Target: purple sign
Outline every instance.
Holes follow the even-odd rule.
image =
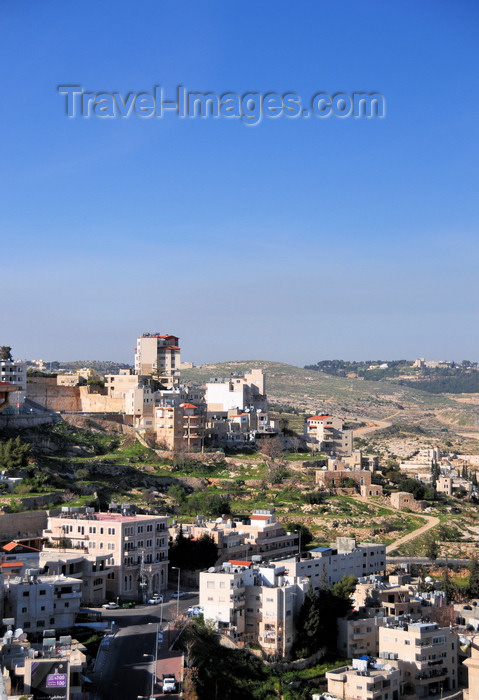
[[[46,678],[46,688],[63,688],[67,686],[67,674],[49,674]]]

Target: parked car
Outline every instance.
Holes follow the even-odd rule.
[[[188,607],[187,613],[188,615],[195,616],[201,615],[203,611],[202,610],[199,606],[194,606],[189,608]]]
[[[113,609],[117,609],[120,608],[119,604],[118,604],[114,602],[110,602],[102,605],[102,608],[109,610]]]
[[[183,597],[186,594],[182,591],[178,591],[180,592],[175,592],[171,594],[171,598],[174,599]]]
[[[147,602],[148,605],[152,605],[159,604],[163,602],[163,596],[159,594],[153,594],[153,595]]]

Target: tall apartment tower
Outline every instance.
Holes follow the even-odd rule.
[[[172,335],[162,335],[154,333],[146,333],[137,339],[137,345],[135,353],[135,374],[141,375],[151,376],[162,384],[164,388],[170,388],[178,386],[179,382],[180,348],[178,344],[179,338]]]

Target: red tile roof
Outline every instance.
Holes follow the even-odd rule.
[[[1,563],[1,568],[11,568],[16,567],[18,568],[23,566],[23,564],[24,563],[16,561],[18,562],[5,562]]]
[[[273,516],[269,515],[258,515],[252,514],[250,519],[253,520],[253,519],[258,520],[267,520]]]
[[[323,420],[327,418],[331,418],[331,416],[329,415],[315,415],[310,417],[306,420]]]
[[[26,549],[30,550],[34,552],[38,552],[41,551],[37,549],[21,543],[15,541],[11,541],[11,542],[2,547],[2,549],[8,552],[11,551],[17,547],[17,546]]]
[[[247,567],[251,566],[252,562],[253,561],[239,560],[230,560],[229,563],[235,566],[247,566]]]

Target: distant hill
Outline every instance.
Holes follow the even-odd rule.
[[[309,412],[321,410],[338,414],[351,419],[361,420],[365,418],[380,420],[397,415],[397,422],[427,423],[431,425],[438,422],[445,424],[474,428],[477,424],[477,406],[456,402],[452,396],[428,393],[409,386],[400,386],[389,380],[367,381],[357,378],[336,377],[317,370],[305,369],[283,363],[253,360],[203,365],[196,368],[181,371],[182,382],[200,385],[215,377],[227,377],[232,373],[242,373],[253,368],[262,368],[267,376],[266,384],[269,401]]]

